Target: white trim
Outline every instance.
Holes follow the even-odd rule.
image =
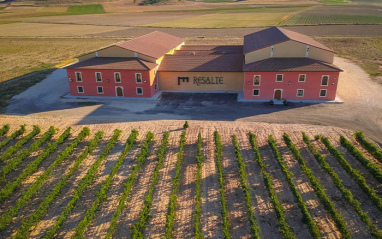
[[[271,48],[270,57],[272,58],[274,54],[274,47],[272,44]]]
[[[252,96],[260,96],[260,89],[252,89]],[[255,95],[254,92],[256,90],[258,90],[258,95]]]
[[[115,93],[116,97],[124,97],[124,87],[122,86],[115,86]],[[122,90],[122,96],[118,96],[117,91],[118,88],[121,88]]]
[[[77,93],[82,94],[84,93],[84,87],[82,86],[77,86]],[[82,89],[82,92],[79,91],[79,87],[83,88]]]
[[[114,72],[114,79],[115,83],[120,83],[121,83],[121,73],[119,72]],[[118,82],[117,82],[116,77],[117,74],[119,74],[119,77],[120,81]]]
[[[96,82],[102,82],[103,81],[102,78],[102,73],[100,72],[95,72],[95,74]],[[99,73],[101,77],[100,76],[101,80],[99,81],[98,80],[97,74]]]
[[[77,82],[83,82],[82,73],[83,72],[75,72],[76,83]],[[81,80],[78,80],[77,73],[79,73]]]
[[[305,57],[308,57],[309,55],[309,51],[310,47],[311,46],[307,45],[306,50]]]
[[[254,75],[253,78],[253,86],[259,86],[261,85],[261,75]],[[259,76],[259,84],[257,85],[255,83],[255,77],[256,77]]]
[[[143,95],[143,87],[136,87],[136,94],[139,95]],[[138,89],[141,89],[142,93],[138,93]]]
[[[304,97],[304,89],[297,89],[296,96],[297,97]],[[302,96],[298,95],[298,92],[301,90],[302,91],[302,95],[300,95]]]
[[[323,75],[322,74],[320,86],[328,86],[329,84],[329,79],[330,79],[329,75]],[[323,78],[326,76],[327,76],[328,80],[327,78],[327,84],[325,85],[322,84],[323,80]]]
[[[327,97],[327,89],[320,89],[319,93],[319,97]],[[321,91],[325,91],[325,96],[321,96]]]
[[[97,94],[104,94],[104,91],[103,86],[101,86],[97,86]],[[99,92],[98,88],[99,90],[99,87],[101,87],[102,91],[103,92]]]
[[[135,73],[135,82],[138,84],[142,84],[143,83],[142,74],[143,73]],[[140,75],[141,82],[138,82],[137,79],[137,75]]]
[[[306,82],[306,74],[299,74],[298,78],[298,82]],[[302,76],[304,76],[304,81],[300,81],[300,76],[304,75]]]
[[[274,100],[275,98],[275,92],[278,90],[282,91],[281,92],[280,101],[282,99],[283,91],[283,89],[274,89],[273,98]]]
[[[283,78],[283,74],[276,74],[276,82],[283,82],[284,76]],[[277,81],[277,76],[278,76],[281,75],[282,76],[282,80],[281,81]]]

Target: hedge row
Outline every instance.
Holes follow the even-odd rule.
[[[101,131],[96,133],[94,137],[89,144],[84,150],[77,158],[69,169],[67,174],[63,175],[59,180],[59,181],[54,187],[51,191],[43,200],[39,205],[37,209],[28,217],[23,219],[20,226],[17,231],[15,238],[28,238],[30,233],[30,229],[38,223],[47,212],[51,203],[60,195],[62,189],[67,183],[69,179],[76,171],[87,157],[98,145],[104,133]]]
[[[356,132],[355,135],[356,140],[371,154],[379,161],[382,162],[382,151],[381,151],[371,142],[366,139],[363,133],[364,132]]]
[[[256,135],[252,133],[249,133],[249,137],[252,148],[255,155],[255,159],[260,167],[262,176],[265,184],[269,193],[271,200],[271,202],[275,210],[278,220],[278,224],[280,228],[280,231],[284,238],[292,239],[296,238],[296,236],[291,230],[290,226],[286,221],[285,211],[280,202],[278,198],[277,194],[274,189],[274,186],[272,182],[272,177],[266,170],[267,165],[266,164],[262,158],[257,144]]]
[[[375,177],[378,181],[382,183],[382,171],[377,164],[375,164],[363,156],[362,152],[357,149],[353,144],[344,137],[340,135],[340,139],[341,145],[345,147],[361,164]]]
[[[114,147],[117,142],[121,132],[120,130],[116,129],[113,135],[108,142],[106,146],[96,161],[92,165],[74,191],[72,197],[52,227],[45,233],[44,238],[54,238],[54,236],[57,231],[62,225],[71,211],[76,205],[76,204],[81,198],[82,194],[86,188],[92,184],[100,166],[103,161]]]
[[[183,151],[186,140],[186,131],[183,131],[181,135],[179,150],[177,156],[177,158],[175,170],[175,175],[172,181],[172,191],[169,197],[168,212],[167,210],[166,219],[165,234],[164,238],[169,239],[173,238],[172,237],[173,229],[175,222],[176,214],[176,210],[177,194],[179,190],[180,176],[181,178],[180,172],[182,168]]]
[[[14,146],[10,146],[1,156],[0,158],[0,162],[3,161],[4,161],[12,157],[18,150],[21,147],[28,142],[38,134],[39,134],[41,130],[40,129],[38,126],[34,125],[33,128],[32,132],[31,132],[27,135],[18,141]]]
[[[0,149],[1,149],[7,145],[12,140],[16,138],[24,133],[26,129],[25,128],[26,125],[25,124],[20,126],[20,129],[19,129],[11,134],[9,137],[4,140],[0,142]]]
[[[304,159],[301,155],[299,150],[294,144],[290,138],[288,134],[284,133],[283,136],[285,142],[293,154],[295,158],[298,162],[302,170],[308,178],[310,183],[315,191],[316,194],[323,204],[326,210],[329,212],[341,233],[343,238],[351,238],[351,235],[345,221],[340,213],[336,209],[334,204],[327,195],[325,191],[326,190],[315,176],[310,168],[306,164]]]
[[[230,227],[228,217],[227,205],[225,195],[225,191],[224,187],[225,181],[222,163],[222,145],[220,136],[218,132],[214,130],[215,151],[216,165],[218,170],[220,199],[220,200],[222,207],[221,213],[223,222],[222,231],[225,239],[229,239],[230,237]]]
[[[133,239],[138,238],[144,238],[143,232],[146,227],[148,222],[150,218],[150,211],[152,204],[154,188],[158,181],[159,171],[162,167],[164,163],[164,159],[167,149],[169,137],[169,132],[165,132],[163,136],[162,143],[157,154],[157,163],[154,170],[152,177],[152,181],[149,189],[146,195],[144,200],[144,204],[142,210],[140,211],[138,221],[131,227],[132,233],[131,235]]]
[[[49,155],[57,150],[59,144],[62,144],[70,135],[71,128],[69,126],[63,133],[53,144],[49,144],[45,150],[34,160],[26,166],[20,175],[12,182],[7,183],[4,188],[3,187],[0,191],[0,202],[4,201],[7,198],[11,195],[16,188],[17,187],[29,176],[37,170],[42,161],[48,157]]]
[[[48,140],[50,140],[53,135],[54,135],[56,131],[54,127],[52,126],[51,126],[48,131],[43,134],[42,137],[37,140],[27,149],[22,150],[16,157],[11,160],[7,161],[6,165],[1,169],[0,183],[6,179],[6,175],[10,172],[17,168],[17,166],[33,152],[37,150],[44,143]]]
[[[303,132],[303,140],[306,144],[311,153],[315,156],[316,160],[320,163],[321,167],[330,175],[333,181],[336,186],[341,192],[343,196],[347,201],[359,215],[361,219],[366,225],[370,231],[372,235],[376,238],[382,238],[382,231],[379,231],[372,221],[369,217],[367,213],[362,210],[360,202],[354,198],[352,193],[350,190],[346,189],[342,181],[339,176],[335,172],[326,161],[324,156],[316,149],[311,145],[309,137]]]
[[[201,181],[203,162],[204,164],[205,158],[203,157],[202,148],[202,138],[201,133],[198,134],[197,149],[197,157],[196,155],[197,168],[195,184],[195,203],[194,224],[194,231],[195,237],[196,239],[200,239],[204,238],[201,228],[201,203],[202,193],[201,189],[202,183],[202,179]]]
[[[5,136],[3,135],[7,134],[10,129],[10,125],[9,124],[5,124],[5,126],[4,124],[0,130],[0,137]]]
[[[302,221],[307,224],[311,233],[314,238],[321,238],[319,229],[316,223],[312,218],[308,210],[308,208],[306,204],[303,200],[300,193],[298,191],[294,184],[292,179],[293,175],[288,168],[286,164],[281,156],[281,154],[277,147],[276,142],[276,141],[271,134],[268,138],[268,142],[281,169],[283,173],[286,178],[290,188],[297,201],[299,207],[301,211],[303,216]]]
[[[322,141],[329,151],[345,170],[357,183],[360,187],[368,196],[372,201],[378,208],[378,209],[382,210],[382,199],[377,195],[376,191],[369,186],[366,182],[366,180],[359,171],[351,167],[351,166],[343,156],[342,153],[332,146],[328,138],[326,137],[320,137]]]
[[[4,229],[12,220],[12,218],[18,214],[21,208],[23,208],[28,202],[37,192],[43,185],[46,180],[52,176],[53,170],[59,165],[73,153],[74,149],[82,140],[84,138],[89,135],[90,132],[88,128],[84,128],[73,142],[69,145],[58,155],[50,166],[45,170],[43,174],[42,174],[25,190],[20,198],[16,201],[16,205],[12,207],[0,216],[0,230]],[[38,165],[33,163],[32,163],[27,166],[26,171],[27,169],[31,173],[37,170]]]
[[[254,211],[253,210],[252,201],[251,197],[250,192],[251,189],[248,187],[247,180],[246,164],[244,162],[241,155],[236,135],[232,135],[232,141],[235,151],[235,155],[239,170],[240,180],[241,185],[246,203],[248,219],[250,223],[250,227],[253,238],[261,239],[260,238],[260,229],[257,223]]]
[[[85,212],[84,217],[75,229],[76,233],[73,238],[84,238],[83,234],[86,228],[94,219],[96,213],[101,203],[105,202],[108,198],[107,193],[109,189],[113,179],[126,157],[126,154],[135,146],[138,135],[138,131],[134,129],[127,140],[125,147],[121,155],[120,155],[111,172],[106,179],[97,193],[95,194],[96,198],[93,202],[90,208]],[[153,140],[154,135],[149,131],[146,136],[145,142],[143,144],[141,151],[140,157],[146,158],[149,152],[149,143]]]

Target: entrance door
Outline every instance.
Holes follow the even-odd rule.
[[[277,100],[281,100],[282,96],[281,98],[282,94],[282,91],[280,90],[275,90],[274,93],[274,99]]]
[[[123,88],[121,87],[116,87],[116,96],[119,97],[123,97]]]

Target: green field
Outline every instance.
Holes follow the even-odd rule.
[[[303,14],[299,15],[295,15],[283,23],[283,25],[326,25],[333,24],[331,25],[346,24],[382,24],[382,16],[362,15],[320,15]]]
[[[101,14],[105,13],[105,12],[102,5],[100,4],[93,4],[91,5],[82,5],[70,6],[67,11],[66,14],[71,15],[75,15],[92,14]]]

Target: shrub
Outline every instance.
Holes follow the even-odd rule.
[[[201,189],[202,181],[201,179],[202,175],[202,170],[203,164],[205,160],[202,153],[202,139],[200,131],[198,135],[197,148],[197,155],[196,157],[197,167],[195,187],[195,203],[194,224],[194,230],[195,238],[197,239],[201,239],[203,238],[203,234],[202,232],[200,222],[201,224],[201,203],[202,193]]]
[[[356,140],[372,155],[379,161],[382,162],[382,151],[381,151],[371,142],[366,139],[363,133],[364,132],[356,132],[355,135]]]
[[[185,129],[189,128],[189,124],[188,121],[185,121],[184,125],[183,126],[184,130]]]

